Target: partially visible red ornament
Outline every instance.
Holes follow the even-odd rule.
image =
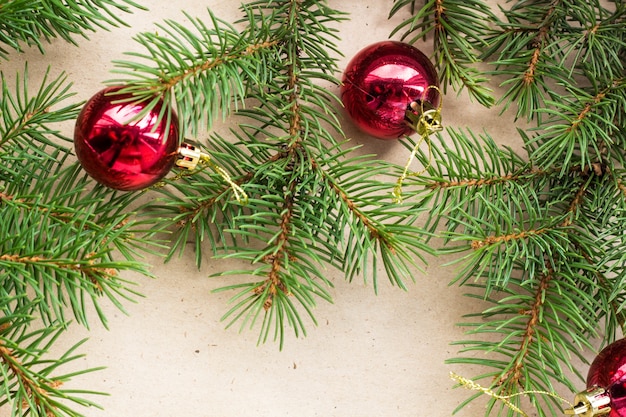
[[[89,175],[100,183],[114,189],[128,191],[143,189],[159,181],[169,172],[176,162],[178,156],[179,142],[178,121],[173,109],[169,122],[165,116],[159,120],[159,115],[165,104],[161,101],[139,118],[138,115],[146,110],[145,103],[118,102],[131,98],[130,94],[116,94],[122,87],[109,87],[98,92],[86,103],[78,117],[75,127],[74,140],[76,154],[82,166]]]
[[[394,139],[414,133],[416,127],[411,124],[406,112],[414,112],[418,109],[437,107],[439,100],[438,89],[428,87],[438,87],[438,79],[436,70],[426,55],[411,45],[395,41],[383,41],[371,45],[358,52],[349,63],[344,73],[341,91],[341,99],[348,113],[358,128],[364,132],[381,139]]]
[[[607,414],[611,417],[626,417],[626,339],[621,339],[605,347],[592,362],[587,377],[587,389],[577,395],[575,400],[577,404],[566,413],[570,414],[591,417]]]

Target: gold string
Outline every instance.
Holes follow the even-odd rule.
[[[430,140],[427,135],[422,135],[419,140],[414,147],[406,163],[404,168],[403,173],[398,179],[394,188],[393,193],[393,199],[394,203],[402,203],[403,199],[402,193],[402,189],[404,180],[410,176],[419,176],[426,172],[431,163],[432,157],[432,153]],[[422,170],[415,172],[409,172],[410,165],[411,165],[417,154],[417,151],[423,142],[427,142],[428,156],[428,163]]]
[[[502,395],[498,394],[491,389],[483,387],[474,381],[451,372],[450,375],[451,379],[455,381],[465,388],[470,390],[479,391],[493,398],[501,401],[512,410],[520,414],[524,417],[530,417],[524,411],[510,401],[511,399],[521,395],[534,394],[546,395],[557,399],[560,401],[565,403],[571,407],[575,406],[570,402],[556,394],[546,391],[535,390],[525,391],[508,395]]]
[[[411,113],[407,114],[413,127],[420,136],[420,138],[414,146],[405,166],[402,174],[398,179],[392,193],[394,203],[400,203],[403,201],[402,192],[403,183],[406,178],[410,176],[419,176],[426,172],[432,161],[432,149],[430,139],[430,135],[442,129],[441,124],[441,111],[443,102],[443,98],[439,89],[437,86],[432,85],[427,87],[424,92],[424,98],[429,89],[433,89],[437,91],[439,95],[439,104],[436,109],[425,111],[424,106],[424,100],[421,100],[418,116]],[[428,163],[422,170],[415,172],[409,172],[410,166],[415,158],[419,148],[423,142],[426,142],[428,151]],[[411,105],[411,109],[418,112],[417,103],[413,102]]]
[[[248,201],[248,197],[244,190],[237,184],[233,181],[228,172],[214,162],[209,155],[205,153],[201,153],[200,160],[203,164],[208,166],[216,172],[231,188],[237,202],[245,205]]]

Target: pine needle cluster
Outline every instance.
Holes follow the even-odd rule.
[[[283,345],[285,329],[291,328],[296,336],[306,334],[303,313],[315,322],[313,309],[318,299],[330,300],[327,267],[339,268],[349,281],[361,274],[371,280],[376,290],[380,262],[390,282],[403,288],[412,278],[412,269],[427,250],[421,229],[412,223],[424,208],[389,205],[390,174],[399,168],[369,156],[357,155],[347,146],[336,114],[339,100],[327,88],[336,83],[338,51],[334,43],[338,38],[337,24],[347,16],[320,1],[248,2],[242,10],[244,19],[232,25],[220,20],[208,10],[208,19],[190,17],[194,31],[174,21],[166,21],[155,34],[142,34],[136,39],[148,52],[133,54],[133,60],[117,62],[117,72],[128,77],[122,81],[128,91],[145,100],[162,96],[175,98],[176,108],[183,117],[184,131],[194,134],[211,126],[215,114],[227,115],[234,111],[241,122],[226,137],[212,133],[205,150],[249,196],[244,205],[217,173],[204,168],[190,175],[177,175],[156,190],[163,197],[143,208],[149,218],[158,220],[158,228],[174,230],[169,258],[186,247],[191,239],[199,264],[208,243],[215,256],[241,260],[249,269],[222,272],[218,275],[244,275],[255,279],[219,290],[234,292],[231,309],[222,317],[229,325],[260,327],[260,343],[272,338]]]
[[[2,148],[0,155],[0,176],[2,183],[0,194],[0,281],[2,285],[0,331],[0,367],[3,379],[0,404],[10,402],[14,415],[49,415],[53,412],[76,416],[66,401],[89,406],[91,402],[77,395],[83,393],[66,390],[61,385],[73,375],[57,375],[57,369],[81,356],[73,353],[80,343],[60,358],[45,358],[47,351],[71,320],[88,327],[87,306],[92,305],[105,326],[107,321],[99,306],[103,297],[122,308],[122,301],[137,297],[132,284],[119,271],[133,271],[148,275],[146,266],[136,261],[138,248],[145,245],[137,236],[143,231],[124,209],[130,200],[128,196],[113,196],[105,189],[91,187],[91,182],[76,163],[70,163],[72,153],[63,141],[68,141],[53,127],[64,121],[75,119],[80,108],[78,104],[64,105],[71,95],[65,75],[54,79],[44,78],[42,84],[34,88],[28,84],[28,73],[26,69],[18,79],[16,89],[10,89],[3,75],[0,105],[0,133]]]
[[[9,404],[14,416],[81,415],[73,406],[91,406],[90,393],[64,389],[63,382],[80,374],[62,374],[62,366],[78,358],[81,341],[60,358],[46,358],[47,351],[71,320],[88,327],[87,304],[93,305],[100,321],[107,325],[100,306],[103,299],[119,307],[138,296],[124,273],[150,274],[140,260],[146,241],[166,234],[166,261],[189,249],[195,251],[198,266],[209,255],[238,260],[242,269],[215,274],[239,277],[221,290],[232,294],[231,308],[223,314],[226,325],[258,330],[260,342],[275,340],[282,347],[288,331],[305,336],[307,322],[315,323],[314,307],[319,300],[331,301],[328,267],[341,271],[349,281],[361,276],[377,290],[381,277],[404,289],[429,253],[457,254],[458,277],[454,281],[490,307],[466,317],[467,339],[457,342],[462,352],[449,363],[477,366],[484,370],[474,379],[510,402],[489,401],[486,414],[513,415],[525,392],[540,416],[561,414],[561,404],[548,394],[561,386],[576,391],[571,358],[584,358],[592,338],[615,339],[624,329],[626,194],[624,160],[626,104],[624,6],[623,1],[520,0],[495,13],[482,0],[395,0],[389,11],[406,17],[391,34],[411,43],[432,41],[442,89],[466,93],[480,105],[511,109],[532,127],[518,132],[526,154],[502,147],[490,136],[454,126],[430,138],[431,151],[420,151],[416,157],[426,168],[422,175],[407,178],[403,205],[392,203],[391,192],[402,167],[361,153],[345,138],[337,113],[341,103],[328,86],[338,86],[340,23],[350,17],[322,0],[252,0],[241,6],[241,20],[227,23],[209,10],[203,17],[185,15],[188,25],[170,19],[135,38],[140,50],[115,63],[115,83],[150,109],[161,99],[170,104],[165,111],[178,113],[183,134],[196,140],[220,171],[202,165],[190,173],[176,172],[149,190],[120,194],[93,182],[73,159],[70,141],[54,127],[77,116],[81,103],[72,104],[70,87],[64,75],[30,87],[26,68],[13,89],[3,78],[0,100],[0,289],[0,369],[1,373],[0,405]],[[123,24],[117,13],[141,6],[129,1],[0,0],[0,56],[57,37],[70,41],[96,28]],[[227,132],[210,132],[219,118],[237,118],[236,126]],[[500,82],[504,92],[496,98],[493,83]],[[231,185],[245,191],[245,200]]]
[[[483,7],[466,1],[444,0],[429,2],[398,27],[406,39],[418,39],[432,32],[439,64],[452,86],[465,90],[481,104],[490,104],[471,87],[485,82],[484,75],[499,80],[503,93],[493,101],[503,109],[514,108],[517,117],[531,124],[529,129],[518,131],[527,154],[501,148],[489,135],[451,128],[433,144],[434,161],[423,176],[413,179],[416,199],[434,207],[427,220],[429,230],[438,231],[443,240],[441,251],[460,254],[456,262],[459,272],[455,282],[471,288],[471,296],[487,301],[489,308],[466,316],[467,339],[456,342],[462,355],[448,362],[475,366],[484,370],[474,378],[492,392],[485,414],[516,415],[526,396],[539,416],[562,414],[563,404],[551,394],[563,387],[573,391],[583,388],[582,372],[571,365],[575,359],[584,361],[596,338],[609,342],[623,335],[626,281],[623,248],[626,227],[624,181],[624,141],[626,105],[625,7],[623,1],[597,2],[520,0],[501,10],[502,19]],[[414,1],[396,1],[396,8],[414,6]],[[459,63],[489,70],[464,69]],[[483,394],[479,391],[460,407]],[[426,164],[430,157],[421,153],[420,158]],[[570,375],[580,375],[581,381],[572,381]]]
[[[123,20],[119,17],[120,13],[130,12],[134,8],[142,8],[138,4],[130,0],[84,0],[80,1],[48,0],[1,0],[0,5],[0,59],[6,59],[10,50],[21,51],[26,47],[35,46],[44,52],[44,44],[55,38],[60,38],[68,42],[75,43],[75,37],[86,37],[86,33],[112,26],[124,24]]]

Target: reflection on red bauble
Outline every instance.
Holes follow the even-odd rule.
[[[610,398],[610,403],[611,411],[609,417],[626,417],[626,339],[621,339],[609,345],[602,350],[594,360],[591,365],[588,373],[587,382],[588,387],[598,386],[606,389]]]
[[[146,108],[144,103],[135,104],[130,102],[118,103],[132,97],[127,94],[114,94],[122,87],[110,87],[102,90],[96,94],[86,103],[78,117],[75,128],[74,143],[77,157],[85,171],[98,182],[113,189],[128,191],[143,189],[162,179],[171,169],[175,162],[179,145],[178,121],[174,112],[168,123],[167,117],[158,118],[165,103],[160,102],[143,116],[137,117]]]
[[[407,122],[406,113],[411,103],[425,101],[436,107],[439,101],[438,91],[428,86],[438,86],[438,78],[435,68],[426,55],[411,45],[394,41],[382,41],[364,48],[350,61],[344,73],[341,91],[341,99],[349,115],[359,129],[366,133],[381,139],[395,139],[415,132]]]

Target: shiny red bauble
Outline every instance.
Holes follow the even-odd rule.
[[[371,45],[361,50],[349,63],[344,73],[341,91],[341,98],[347,112],[358,128],[364,132],[380,139],[394,139],[414,133],[414,129],[407,123],[406,115],[411,103],[425,101],[436,107],[439,101],[438,91],[428,86],[439,86],[436,70],[426,55],[411,45],[395,41],[383,41]]]
[[[108,187],[119,190],[130,191],[143,189],[161,180],[171,169],[175,163],[179,146],[178,119],[172,110],[170,118],[159,116],[165,104],[161,101],[143,115],[139,115],[146,110],[146,104],[127,101],[133,97],[128,94],[117,93],[121,87],[109,87],[98,92],[86,103],[79,115],[75,126],[74,144],[77,157],[85,171],[98,182]]]
[[[598,386],[603,388],[607,391],[610,398],[610,405],[611,409],[609,417],[626,417],[626,339],[621,339],[609,345],[602,350],[594,360],[591,365],[588,373],[587,382],[588,387]]]

